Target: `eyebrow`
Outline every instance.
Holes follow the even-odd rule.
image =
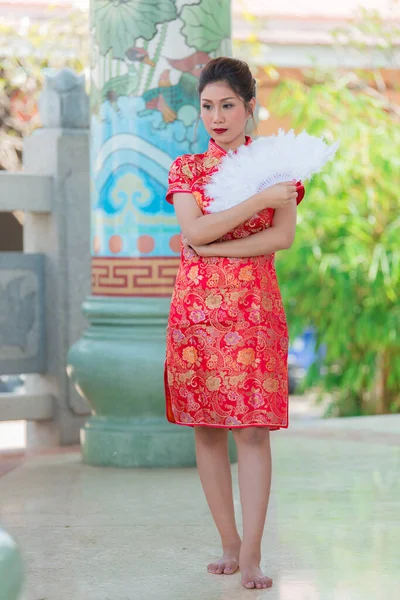
[[[236,99],[233,97],[226,97],[228,98],[224,98],[220,100],[221,102],[224,101],[232,99]],[[202,98],[202,101],[206,101],[211,102],[213,101],[206,98]]]

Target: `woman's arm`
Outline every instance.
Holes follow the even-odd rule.
[[[177,193],[173,195],[173,201],[177,218],[183,234],[190,244],[198,246],[213,242],[243,223],[265,208],[281,209],[294,201],[297,197],[296,185],[292,182],[277,184],[252,196],[239,204],[226,210],[211,214],[204,215],[198,206],[194,197],[191,193]]]
[[[237,257],[241,258],[271,254],[277,251],[289,248],[293,243],[295,235],[297,211],[296,201],[292,201],[288,206],[275,210],[272,226],[264,231],[250,235],[244,238],[217,243],[213,243],[206,245],[192,246],[198,255],[209,257],[215,256],[232,258]]]

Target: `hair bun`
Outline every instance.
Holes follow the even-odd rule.
[[[245,103],[249,103],[256,94],[256,81],[251,72],[248,64],[240,59],[222,56],[209,61],[202,70],[200,76],[198,90],[200,95],[208,84],[225,81],[238,96],[242,98]]]

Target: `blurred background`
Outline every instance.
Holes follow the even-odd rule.
[[[257,131],[263,137],[289,127],[340,143],[339,152],[325,170],[306,184],[306,196],[299,208],[296,241],[290,250],[277,254],[277,267],[291,335],[289,354],[290,428],[273,435],[274,479],[264,547],[274,581],[271,600],[394,600],[398,598],[400,395],[400,208],[400,0],[92,0],[90,17],[88,0],[0,0],[0,518],[12,536],[0,527],[0,600],[17,600],[27,572],[27,599],[188,598],[241,598],[236,577],[216,580],[198,575],[216,537],[195,469],[193,431],[165,423],[163,379],[165,328],[181,242],[173,208],[164,201],[169,166],[178,154],[204,151],[208,141],[204,129],[194,136],[198,112],[197,77],[208,58],[230,53],[249,62],[257,81]],[[233,468],[235,507],[239,508],[237,471]],[[169,577],[178,564],[179,576]]]
[[[325,416],[343,416],[394,413],[400,410],[399,282],[400,272],[399,228],[400,140],[400,3],[393,0],[326,0],[280,1],[278,6],[274,3],[235,0],[232,4],[232,35],[233,55],[248,61],[257,78],[258,102],[258,135],[269,135],[281,127],[302,130],[340,142],[340,151],[330,168],[307,184],[307,199],[299,211],[296,242],[292,249],[278,257],[279,276],[286,305],[292,340],[290,351],[290,390],[323,402]],[[22,169],[22,140],[42,126],[37,103],[46,73],[53,73],[66,66],[85,75],[87,92],[91,87],[89,47],[89,3],[85,0],[59,0],[50,4],[46,0],[0,1],[0,170],[16,172]],[[0,212],[0,251],[21,251],[23,244],[24,211]],[[24,445],[24,422],[1,424],[0,447]],[[11,392],[23,385],[23,376],[4,374],[0,379],[0,392]],[[96,89],[92,89],[92,110],[96,100]]]

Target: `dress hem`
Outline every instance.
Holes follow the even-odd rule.
[[[242,429],[252,427],[262,427],[267,428],[271,431],[282,429],[287,429],[289,424],[285,425],[272,425],[255,423],[255,424],[229,425],[223,425],[207,423],[187,423],[179,422],[175,420],[171,420],[167,418],[170,423],[175,424],[181,426],[188,426],[193,428],[203,426],[203,427],[220,428],[232,430],[233,429]]]

